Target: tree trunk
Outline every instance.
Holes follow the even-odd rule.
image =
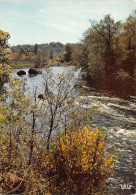
[[[32,161],[33,150],[34,146],[34,137],[35,123],[35,114],[33,111],[33,120],[32,131],[30,145],[30,149],[29,160],[28,165],[30,165]]]
[[[53,128],[54,117],[52,115],[50,126],[50,128],[47,140],[47,148],[45,149],[49,150],[50,141],[51,135]]]

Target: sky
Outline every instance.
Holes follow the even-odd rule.
[[[0,0],[0,29],[6,32],[10,33],[9,43],[11,46],[21,44],[37,44],[54,42],[69,43],[75,43],[80,42],[83,37],[83,33],[90,27],[90,19],[100,21],[98,20],[103,19],[106,14],[110,14],[112,18],[116,21],[120,20],[125,21],[126,19],[136,7],[136,0]]]

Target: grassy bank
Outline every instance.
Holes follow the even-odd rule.
[[[16,63],[11,63],[10,66],[15,69],[30,68],[35,68],[35,63],[25,62],[27,63],[23,62],[20,62]],[[45,64],[44,65],[43,67],[47,67],[50,66],[54,67],[57,66],[55,67],[60,66],[69,66],[71,65],[67,63],[63,63],[56,61],[49,61]]]
[[[29,63],[23,63],[19,62],[17,63],[11,63],[10,66],[15,69],[27,68],[31,68],[36,66],[34,65],[36,64],[32,63],[27,62]]]

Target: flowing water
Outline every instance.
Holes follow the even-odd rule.
[[[109,183],[113,185],[116,189],[119,189],[121,184],[127,184],[131,185],[135,188],[136,174],[136,160],[135,156],[136,140],[136,97],[132,97],[129,99],[124,99],[116,97],[101,94],[96,92],[92,89],[87,89],[87,96],[80,93],[81,89],[75,89],[75,92],[80,100],[84,100],[82,106],[80,103],[80,106],[86,109],[91,106],[95,105],[99,105],[99,113],[95,115],[94,119],[91,123],[92,128],[98,127],[103,133],[107,133],[108,137],[108,149],[110,153],[113,149],[117,148],[117,154],[116,152],[117,157],[115,160],[115,172],[113,177],[108,180]],[[42,88],[42,75],[39,75],[31,77],[30,78],[28,74],[22,77],[26,79],[32,93],[33,88],[37,86],[39,90],[39,93],[43,93]],[[54,74],[61,73],[66,73],[73,68],[71,67],[53,67],[52,70]],[[72,86],[78,83],[82,84],[82,80],[80,76],[80,69],[74,72],[74,78],[72,81]],[[15,75],[18,70],[14,70],[13,75]],[[28,72],[28,69],[22,69],[27,72]],[[78,100],[76,103],[78,104]]]
[[[121,183],[122,184],[128,184],[133,186],[134,187],[135,186],[136,176],[136,155],[135,151],[136,145],[136,104],[135,99],[133,99],[125,100],[120,98],[114,97],[110,97],[102,95],[98,93],[91,92],[89,96],[88,97],[82,96],[81,97],[82,99],[86,99],[87,100],[86,105],[82,106],[85,107],[92,105],[98,105],[99,107],[100,113],[95,116],[94,118],[91,126],[96,127],[103,130],[102,131],[102,132],[107,134],[108,136],[108,148],[109,152],[113,151],[113,149],[117,149],[117,154],[116,152],[117,157],[115,160],[115,170],[114,177],[108,180],[113,186],[113,187],[120,188]]]

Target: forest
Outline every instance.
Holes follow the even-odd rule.
[[[93,86],[99,90],[107,90],[119,95],[132,96],[136,95],[136,10],[134,10],[124,22],[119,21],[115,22],[109,14],[98,22],[90,20],[91,27],[83,34],[82,42],[74,44],[68,43],[64,45],[60,43],[54,43],[30,46],[30,45],[15,46],[10,48],[8,41],[10,37],[10,33],[0,30],[0,193],[5,194],[67,194],[76,194],[80,195],[89,194],[112,194],[114,189],[106,183],[108,178],[112,177],[114,173],[114,160],[116,157],[116,149],[109,153],[107,150],[107,135],[97,128],[93,129],[90,124],[95,114],[99,112],[98,106],[93,106],[89,109],[85,109],[75,106],[75,98],[73,94],[73,88],[71,88],[69,82],[72,76],[71,74],[59,75],[56,79],[48,67],[61,65],[78,67],[87,72],[86,79],[89,85]],[[21,79],[12,77],[12,68],[23,67],[28,66],[38,68],[44,68],[48,74],[42,75],[43,79],[44,95],[42,98],[37,98],[37,90],[36,87],[31,95],[29,89],[25,79]]]
[[[70,59],[73,64],[77,64],[87,70],[88,76],[88,81],[92,86],[92,84],[99,89],[105,89],[110,91],[114,91],[116,94],[129,95],[136,95],[136,10],[134,10],[124,22],[119,21],[115,22],[113,18],[112,19],[110,15],[106,15],[103,19],[98,22],[90,20],[91,26],[84,34],[84,37],[82,41],[82,45],[78,48],[72,50],[72,44],[71,47],[72,51],[70,55]]]

